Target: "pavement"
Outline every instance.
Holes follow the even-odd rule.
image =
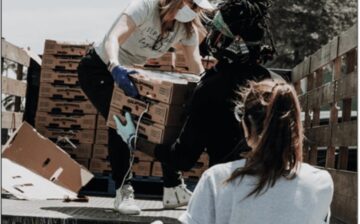
[[[136,216],[122,215],[112,209],[113,199],[108,197],[89,197],[89,202],[66,202],[59,200],[19,200],[8,194],[2,194],[2,201],[1,206],[2,213],[1,222],[3,224],[32,224],[36,223],[43,224],[91,224],[100,224],[104,223],[111,224],[131,224],[135,223],[140,224],[148,224],[156,220],[160,220],[165,224],[181,224],[177,219],[187,208],[183,207],[171,210],[163,210],[161,200],[146,200],[136,199],[136,203],[140,206],[142,210],[141,214]],[[330,224],[347,224],[332,217]]]

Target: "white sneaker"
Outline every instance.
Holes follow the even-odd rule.
[[[131,185],[127,184],[122,186],[123,187],[116,190],[116,196],[114,202],[114,208],[122,214],[131,215],[136,215],[140,214],[141,210],[135,203],[134,196],[134,191]]]
[[[185,187],[187,186],[183,183],[175,187],[168,188],[164,187],[163,202],[163,204],[164,208],[169,209],[171,209],[187,205],[192,195],[192,192]]]

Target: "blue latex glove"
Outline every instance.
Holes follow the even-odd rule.
[[[116,124],[116,128],[117,134],[121,136],[122,140],[127,143],[130,149],[133,150],[134,148],[134,142],[136,134],[135,131],[136,131],[135,126],[132,120],[131,116],[129,112],[125,112],[125,116],[126,122],[125,124],[122,123],[119,118],[115,115],[113,116],[113,120],[114,118]]]
[[[116,65],[111,71],[111,73],[116,84],[124,91],[126,95],[132,97],[136,97],[138,94],[138,92],[135,86],[128,76],[131,74],[135,74],[138,72],[133,70],[131,71],[127,70],[126,68],[120,65]]]

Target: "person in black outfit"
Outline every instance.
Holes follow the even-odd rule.
[[[234,115],[236,91],[240,86],[246,85],[249,80],[257,81],[269,78],[280,77],[259,64],[271,58],[275,51],[273,43],[267,25],[269,0],[258,0],[254,1],[244,0],[231,0],[219,4],[218,9],[210,26],[209,33],[201,49],[205,49],[218,60],[217,66],[205,72],[197,86],[188,107],[186,121],[176,142],[170,145],[157,145],[152,148],[147,148],[144,152],[153,156],[167,166],[184,171],[191,169],[204,151],[208,153],[210,159],[209,166],[239,159],[240,153],[250,149],[245,142],[243,132]],[[164,176],[164,182],[168,187],[172,187],[171,179]],[[122,127],[118,127],[118,134],[123,131]],[[138,141],[147,141],[139,138]],[[269,45],[264,44],[269,41]]]

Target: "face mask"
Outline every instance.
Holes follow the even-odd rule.
[[[195,18],[197,14],[188,6],[186,5],[180,9],[177,13],[175,17],[176,20],[180,22],[185,23],[189,22],[195,19]]]

